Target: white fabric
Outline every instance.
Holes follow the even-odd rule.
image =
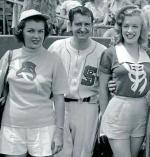
[[[145,135],[146,123],[148,109],[147,102],[145,98],[146,97],[136,98],[132,98],[120,96],[114,96],[109,102],[109,103],[103,115],[101,125],[101,132],[105,134],[108,138],[113,139],[128,139],[131,137],[141,137]]]
[[[2,124],[6,126],[18,127],[27,128],[33,128],[46,126],[55,123],[55,112],[53,106],[53,102],[49,98],[52,91],[54,95],[55,94],[62,94],[66,93],[67,82],[66,75],[63,65],[59,57],[54,54],[50,54],[45,48],[39,48],[35,53],[35,50],[30,50],[25,48],[21,48],[13,51],[13,55],[8,76],[9,88],[9,93],[5,108],[3,115]],[[1,63],[4,59],[7,54],[2,58]]]
[[[66,105],[65,123],[64,134],[64,144],[63,149],[60,153],[56,154],[56,157],[90,157],[92,156],[93,146],[94,141],[96,137],[95,138],[96,129],[97,131],[98,113],[98,104],[92,104],[84,102],[85,103],[72,102],[64,104]]]
[[[72,47],[72,45],[70,43],[72,39],[72,37],[70,38],[64,39],[57,41],[50,46],[48,50],[52,53],[54,53],[58,54],[61,58],[62,60],[67,73],[68,81],[69,85],[69,89],[67,93],[66,92],[66,97],[70,98],[74,98],[78,99],[88,97],[95,95],[99,94],[98,93],[97,89],[98,89],[99,82],[98,78],[99,74],[99,63],[102,52],[107,48],[105,46],[98,43],[93,40],[91,40],[91,42],[90,46],[86,49],[82,50],[78,50]],[[86,81],[90,80],[89,83],[92,79],[93,78],[94,78],[94,82],[92,86],[84,85],[81,83],[83,79],[84,80]],[[97,72],[95,73],[92,68],[98,69],[97,70]],[[89,77],[90,73],[92,75],[91,78],[86,77],[87,74]],[[89,69],[87,68],[90,67]]]
[[[119,44],[115,46],[117,56],[118,60],[119,63],[130,62],[130,63],[134,63],[134,62],[130,54],[126,49],[123,44]],[[139,48],[139,56],[138,63],[149,62],[150,63],[149,57],[146,52],[145,50],[140,47]]]
[[[23,11],[20,16],[19,21],[20,22],[23,20],[32,16],[36,16],[37,15],[42,17],[46,19],[49,19],[49,16],[45,14],[43,14],[36,10],[32,9],[24,11]]]
[[[55,130],[55,126],[51,125],[53,126],[49,126],[41,128],[30,129],[16,128],[6,127],[2,126],[0,134],[0,141],[1,139],[0,146],[0,153],[10,155],[20,155],[28,153],[33,156],[39,156],[39,157],[43,156],[47,156],[52,155],[51,146],[53,135]]]

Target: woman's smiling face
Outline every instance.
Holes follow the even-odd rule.
[[[27,22],[26,20],[25,26],[23,30],[23,34],[25,47],[33,49],[39,48],[43,43],[45,34],[45,28],[44,23],[45,22],[41,21],[28,20]]]
[[[141,16],[135,15],[131,16],[125,16],[125,18],[122,25],[122,35],[124,39],[124,42],[128,44],[131,44],[138,43],[138,40],[140,36],[142,24],[142,21],[140,17]]]

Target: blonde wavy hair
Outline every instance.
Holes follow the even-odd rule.
[[[148,30],[146,22],[146,18],[145,18],[143,13],[142,10],[137,8],[138,7],[133,5],[129,5],[124,7],[119,10],[116,16],[116,20],[115,29],[117,33],[116,32],[115,40],[115,44],[117,44],[124,41],[122,34],[122,25],[126,16],[139,16],[142,22],[141,30],[138,42],[143,48],[147,48],[148,40]]]

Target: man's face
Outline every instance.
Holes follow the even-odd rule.
[[[71,26],[71,29],[73,33],[73,36],[78,40],[84,40],[88,39],[91,34],[92,30],[92,24],[91,17],[89,16],[82,15],[78,13],[79,14],[75,14],[74,17],[74,19]]]

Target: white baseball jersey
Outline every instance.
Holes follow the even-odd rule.
[[[98,94],[99,78],[99,63],[102,52],[106,49],[106,47],[95,41],[91,39],[91,43],[89,47],[86,49],[82,50],[78,50],[72,47],[70,43],[70,41],[72,37],[70,37],[70,38],[58,40],[53,43],[49,48],[48,50],[52,53],[57,53],[61,58],[67,73],[69,88],[68,92],[67,92],[65,97],[78,99],[97,95]]]

